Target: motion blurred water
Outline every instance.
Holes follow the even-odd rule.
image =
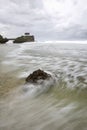
[[[87,130],[87,44],[79,43],[81,44],[73,43],[37,43],[33,43],[15,44],[9,43],[4,45],[0,45],[0,130],[56,130]],[[26,86],[25,82],[25,78],[31,73],[35,70],[40,68],[44,70],[55,75],[57,79],[57,83],[53,85],[49,88],[47,83],[43,86],[28,85]],[[28,91],[23,91],[25,87],[29,87]]]

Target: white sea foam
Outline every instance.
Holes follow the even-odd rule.
[[[10,65],[13,69],[15,68],[20,69],[21,67],[21,71],[20,71],[17,76],[21,78],[25,76],[31,72],[40,68],[42,68],[42,69],[58,75],[59,79],[60,79],[59,83],[67,82],[66,83],[67,85],[65,86],[69,87],[74,88],[78,86],[87,87],[87,45],[85,44],[77,44],[61,43],[51,43],[53,42],[47,43],[29,43],[19,44],[17,49],[17,44],[16,47],[13,51],[9,51],[9,53],[7,53],[5,60],[4,59],[1,63],[5,65],[5,66],[9,68]],[[80,76],[81,74],[82,76],[85,80],[84,83],[82,80],[78,80],[78,76]],[[13,46],[15,46],[14,43]]]
[[[79,129],[83,130],[87,130],[87,96],[87,45],[82,43],[80,44],[58,43],[52,42],[54,43],[33,43],[15,44],[1,45],[0,48],[1,55],[0,56],[0,79],[1,77],[0,84],[0,90],[1,94],[0,99],[0,129],[7,130],[25,130],[23,129],[30,130],[79,130]],[[52,74],[52,79],[45,81],[40,85],[41,80],[37,85],[33,84],[25,84],[25,80],[28,75],[34,71],[40,68],[48,73]],[[11,86],[8,96],[6,94],[6,99],[2,99],[2,92],[6,93],[7,87]],[[74,89],[75,91],[70,90]]]
[[[29,95],[30,96],[36,96],[41,94],[42,93],[48,92],[50,89],[51,88],[53,88],[57,82],[57,80],[58,80],[56,76],[51,73],[49,74],[51,74],[51,78],[50,78],[46,80],[38,80],[36,84],[30,83],[26,83],[25,86],[24,84],[22,88],[23,88],[24,93]],[[49,73],[49,72],[48,71],[48,73]]]

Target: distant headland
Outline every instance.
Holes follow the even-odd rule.
[[[35,39],[34,35],[30,35],[30,33],[25,33],[25,34],[19,37],[15,38],[4,38],[1,34],[0,37],[0,44],[4,44],[10,40],[13,40],[13,43],[19,43],[30,42],[34,42],[35,40]]]

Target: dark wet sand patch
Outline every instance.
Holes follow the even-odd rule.
[[[19,86],[24,84],[25,80],[26,79],[15,77],[17,76],[13,76],[8,73],[6,74],[4,74],[0,75],[0,98],[2,98],[8,96],[11,91],[16,88],[19,87]]]

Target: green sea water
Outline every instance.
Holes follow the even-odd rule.
[[[87,44],[80,43],[72,43],[74,44],[68,43],[39,43],[31,44],[33,43],[16,44],[8,43],[4,45],[0,45],[0,130],[56,130],[87,130]],[[37,86],[27,85],[28,88],[26,92],[22,90],[26,87],[25,82],[25,78],[31,73],[35,70],[39,69],[40,68],[55,75],[57,79],[56,84],[52,85],[50,89],[45,83],[44,86],[39,86],[39,89]]]

